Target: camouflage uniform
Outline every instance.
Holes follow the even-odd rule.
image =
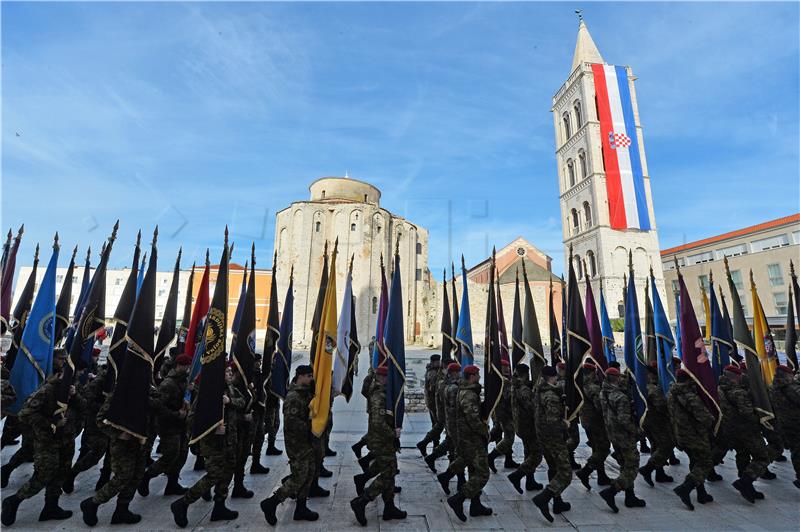
[[[516,434],[523,441],[524,459],[519,468],[527,477],[534,474],[543,457],[542,449],[537,438],[535,423],[535,416],[536,406],[534,398],[533,383],[526,377],[512,376],[511,396],[511,403],[512,419]]]
[[[427,432],[424,438],[417,444],[422,452],[429,442],[434,442],[434,446],[436,446],[445,428],[445,420],[443,416],[440,416],[439,407],[438,391],[441,387],[442,383],[446,380],[446,374],[440,370],[439,362],[432,362],[427,367],[424,384],[425,401],[431,420],[432,426],[431,430]]]
[[[2,416],[4,419],[7,415],[5,408],[6,406],[11,404],[16,401],[16,393],[13,387],[8,379],[4,377],[1,382],[2,383],[2,387],[0,391],[1,395],[0,400],[0,405],[2,405]]]
[[[714,419],[700,398],[695,385],[693,381],[680,382],[676,381],[670,388],[667,398],[667,404],[677,447],[687,453],[690,459],[690,470],[686,478],[691,480],[695,485],[702,486],[713,465],[711,454],[709,435],[713,429]]]
[[[651,454],[646,464],[647,468],[659,468],[666,465],[674,446],[667,401],[659,384],[657,375],[650,374],[648,378],[647,391],[647,413],[643,425],[643,429],[651,445]]]
[[[561,386],[557,384],[549,384],[546,379],[542,379],[538,385],[535,397],[535,419],[536,433],[549,469],[550,480],[546,489],[555,496],[559,496],[570,483],[572,476],[572,469],[570,464],[568,444],[566,440],[565,407]]]
[[[460,438],[458,417],[459,418],[458,410],[459,404],[458,397],[460,387],[463,381],[460,377],[452,380],[445,386],[445,401],[446,423],[452,443],[453,450],[447,472],[452,475],[457,475],[462,474],[466,467],[466,461],[462,456],[459,442]],[[487,467],[488,465],[488,454],[487,456]]]
[[[314,395],[313,387],[299,385],[293,382],[289,385],[289,390],[283,404],[284,426],[284,436],[291,474],[283,482],[274,494],[279,503],[290,497],[298,499],[306,499],[310,488],[315,478],[316,462],[311,442],[312,438],[309,405]]]
[[[748,390],[742,385],[737,383],[723,374],[720,378],[717,390],[719,398],[719,403],[722,413],[722,422],[724,437],[728,447],[736,450],[739,474],[755,479],[765,472],[769,462],[768,452],[761,433],[761,426],[758,415],[755,410]],[[723,451],[718,447],[716,454]]]
[[[162,381],[158,389],[157,400],[155,408],[158,431],[160,441],[161,457],[148,468],[147,476],[154,477],[163,474],[177,478],[188,456],[187,427],[185,403],[185,394],[188,383],[188,374],[172,369]]]
[[[584,467],[587,476],[590,471],[604,471],[606,459],[610,452],[610,443],[606,430],[601,399],[601,385],[598,379],[596,371],[583,371],[583,387],[584,403],[580,413],[580,421],[587,435],[587,443],[593,451]]]
[[[459,489],[459,493],[465,498],[471,499],[479,496],[483,488],[489,480],[489,472],[487,448],[488,440],[488,427],[481,417],[480,412],[480,404],[481,384],[462,381],[459,385],[458,389],[456,419],[458,438],[457,443],[457,461],[461,459],[468,469],[470,479]]]
[[[636,447],[638,436],[637,428],[633,421],[630,398],[625,391],[626,381],[621,379],[616,383],[612,383],[610,378],[606,378],[601,386],[600,400],[607,433],[612,444],[617,454],[617,459],[620,465],[620,473],[613,483],[613,487],[618,491],[623,491],[631,488],[638,473],[639,463],[639,453]]]
[[[280,426],[280,413],[281,407],[280,398],[274,394],[268,392],[265,402],[264,424],[267,437],[268,445],[273,448]]]
[[[796,486],[800,481],[800,382],[792,380],[790,375],[780,370],[775,375],[770,392],[770,397],[773,408],[783,440],[790,450],[792,463],[796,476]]]
[[[80,453],[72,469],[73,477],[97,464],[107,452],[109,441],[108,435],[99,428],[97,423],[98,413],[107,398],[103,392],[107,375],[107,367],[103,366],[98,371],[97,375],[83,386],[81,394],[85,399],[87,406],[83,433],[81,439]]]
[[[502,439],[496,446],[492,453],[494,456],[495,452],[499,456],[504,455],[510,458],[513,452],[513,446],[515,438],[515,427],[512,409],[512,393],[510,380],[504,378],[504,383],[500,400],[494,412],[495,422],[502,428]]]
[[[447,417],[446,396],[446,390],[448,385],[454,382],[457,383],[459,378],[459,372],[448,372],[442,374],[437,383],[436,394],[436,409],[438,422],[443,428],[445,432],[445,438],[439,445],[435,446],[430,455],[432,460],[449,453],[452,455],[454,447],[453,441],[455,436],[455,427],[451,425]]]
[[[580,442],[580,434],[578,424],[578,419],[577,417],[570,422],[567,432],[567,445],[570,456],[570,462],[574,461],[574,453]],[[558,384],[561,390],[562,396],[565,392],[565,379],[559,375],[558,380]]]
[[[384,502],[389,504],[394,498],[395,477],[398,471],[396,455],[397,449],[395,444],[396,438],[392,419],[387,416],[386,409],[386,386],[377,379],[372,382],[368,404],[369,412],[369,426],[367,434],[367,446],[374,458],[370,466],[370,473],[378,473],[376,478],[367,486],[364,492],[364,497],[370,501],[381,495]]]

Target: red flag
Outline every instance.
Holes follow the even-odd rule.
[[[184,353],[194,357],[195,353],[198,330],[202,331],[201,323],[207,315],[210,303],[209,298],[209,270],[210,268],[207,250],[205,268],[201,280],[198,293],[193,312],[191,316],[186,339]]]

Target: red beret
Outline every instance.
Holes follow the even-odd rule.
[[[464,368],[464,374],[468,375],[477,374],[478,374],[480,370],[478,366],[474,365],[469,365]]]
[[[388,368],[385,366],[378,366],[375,371],[377,375],[387,376],[388,374]]]
[[[781,371],[792,375],[793,371],[789,366],[785,365],[779,365],[777,369]]]
[[[606,370],[605,374],[608,376],[619,376],[620,374],[620,370],[614,367],[611,367]]]
[[[177,365],[191,365],[193,360],[191,356],[187,354],[181,354],[176,357],[175,361]]]
[[[740,362],[739,365],[739,369],[743,372],[747,371],[747,364],[744,362]]]
[[[94,347],[92,352],[93,356],[97,356],[101,353],[101,349],[97,347]]]
[[[734,373],[738,375],[741,375],[741,368],[740,370],[737,366],[730,364],[723,367],[724,371]]]
[[[509,361],[505,359],[501,359],[501,366],[506,366],[506,367],[510,366],[510,362]]]
[[[459,363],[457,362],[451,362],[447,367],[448,372],[456,372],[460,371],[461,367]]]
[[[591,370],[595,370],[598,368],[593,364],[588,362],[583,364],[583,369]]]
[[[557,365],[557,369],[565,369],[566,366],[565,366],[564,362],[558,362]]]

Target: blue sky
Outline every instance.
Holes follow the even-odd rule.
[[[316,177],[345,174],[374,183],[383,191],[382,206],[430,229],[430,267],[437,275],[452,254],[465,253],[468,265],[483,259],[487,250],[521,235],[553,257],[556,273],[564,265],[550,100],[569,74],[577,29],[574,7],[583,7],[589,29],[606,61],[633,67],[662,248],[800,211],[798,77],[800,12],[796,3],[560,4],[507,3],[387,4],[318,3],[310,4],[33,4],[2,3],[2,228],[27,223],[20,263],[29,263],[36,240],[47,247],[56,229],[66,247],[92,245],[96,250],[118,217],[123,221],[111,265],[127,265],[137,229],[148,235],[159,222],[161,269],[168,269],[178,245],[184,245],[184,266],[201,259],[208,245],[217,256],[226,222],[238,247],[234,260],[244,262],[250,241],[255,239],[259,266],[271,265],[275,212],[308,195],[307,186]],[[452,227],[448,231],[448,204],[452,207]]]

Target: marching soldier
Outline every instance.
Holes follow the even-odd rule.
[[[796,487],[800,489],[800,382],[792,379],[792,369],[785,365],[780,365],[776,371],[770,392],[770,398],[783,440],[790,450],[791,461],[795,472],[796,478],[793,483]]]
[[[361,466],[365,472],[371,458],[369,454],[363,457],[361,455],[362,450],[367,444],[366,434],[351,447]],[[367,405],[369,399],[371,386],[374,379],[374,369],[370,366],[367,374],[362,382],[361,394],[367,401]],[[369,414],[368,406],[367,408],[367,414]],[[374,343],[374,336],[371,344]],[[373,350],[370,346],[370,352]]]
[[[16,399],[16,392],[10,382],[10,373],[5,366],[0,366],[0,372],[2,372],[2,383],[0,404],[2,408],[2,418],[6,418],[7,414],[5,406],[13,403]]]
[[[457,477],[457,488],[461,489],[466,481],[465,473],[466,463],[464,458],[460,456],[458,413],[458,393],[463,380],[460,376],[461,366],[456,362],[449,366],[450,377],[444,391],[446,422],[452,443],[452,450],[447,470],[437,475],[437,479],[446,494],[450,495],[449,482],[453,477]],[[425,457],[427,461],[431,457]]]
[[[437,354],[430,355],[430,361],[426,368],[424,380],[424,395],[426,407],[428,410],[432,427],[421,441],[415,444],[424,458],[427,454],[427,444],[433,442],[433,448],[437,447],[443,430],[445,421],[439,418],[437,411],[437,389],[444,376],[441,370],[440,360],[441,356]]]
[[[265,419],[268,396],[274,396],[270,391],[265,391],[265,387],[269,384],[265,383],[261,368],[262,362],[262,357],[256,353],[254,361],[253,377],[254,391],[254,398],[252,406],[251,439],[251,446],[250,450],[251,458],[250,474],[268,474],[270,470],[268,467],[264,467],[260,462],[266,430]],[[272,414],[270,411],[270,424]]]
[[[580,442],[578,423],[578,419],[577,418],[570,422],[568,433],[567,441],[569,453],[570,463],[573,470],[578,470],[582,467],[576,462],[574,455],[577,448]],[[558,374],[558,383],[561,388],[563,394],[565,388],[566,366],[564,362],[558,362],[556,367]]]
[[[451,457],[454,450],[454,443],[456,436],[455,431],[455,420],[447,418],[447,410],[446,389],[451,383],[457,386],[460,375],[461,365],[457,362],[452,362],[448,365],[446,373],[442,375],[437,385],[436,396],[437,421],[445,428],[445,438],[440,444],[435,446],[430,455],[424,457],[424,459],[429,468],[436,474],[435,460],[449,453]]]
[[[516,469],[521,465],[513,461],[513,446],[515,437],[514,420],[512,411],[511,400],[512,391],[510,384],[510,363],[506,360],[501,360],[501,369],[505,383],[501,399],[494,413],[496,424],[500,426],[502,431],[502,439],[491,452],[488,456],[488,461],[490,469],[496,473],[495,463],[495,459],[500,456],[505,456],[504,468],[509,469]]]
[[[535,419],[536,407],[534,397],[533,383],[531,382],[529,366],[523,363],[518,363],[514,371],[511,389],[511,402],[512,418],[516,434],[521,439],[523,444],[524,460],[517,470],[507,476],[519,494],[523,493],[521,483],[522,477],[526,479],[525,489],[529,491],[540,490],[544,487],[535,480],[534,474],[543,457],[542,450],[536,434]]]
[[[587,436],[587,442],[592,452],[586,463],[576,474],[586,488],[590,490],[589,478],[592,471],[597,471],[597,486],[608,486],[611,482],[605,471],[605,461],[610,453],[610,443],[607,435],[600,396],[601,386],[598,376],[598,368],[594,364],[586,363],[583,367],[583,385],[584,403],[580,413],[580,420]]]
[[[650,457],[645,465],[639,468],[640,473],[645,481],[652,487],[655,486],[651,477],[654,470],[656,474],[655,478],[656,482],[673,482],[673,478],[665,473],[663,466],[667,465],[670,454],[674,446],[666,398],[662,391],[658,378],[657,362],[653,361],[648,367],[647,398],[647,414],[643,425],[643,429],[651,445]]]

